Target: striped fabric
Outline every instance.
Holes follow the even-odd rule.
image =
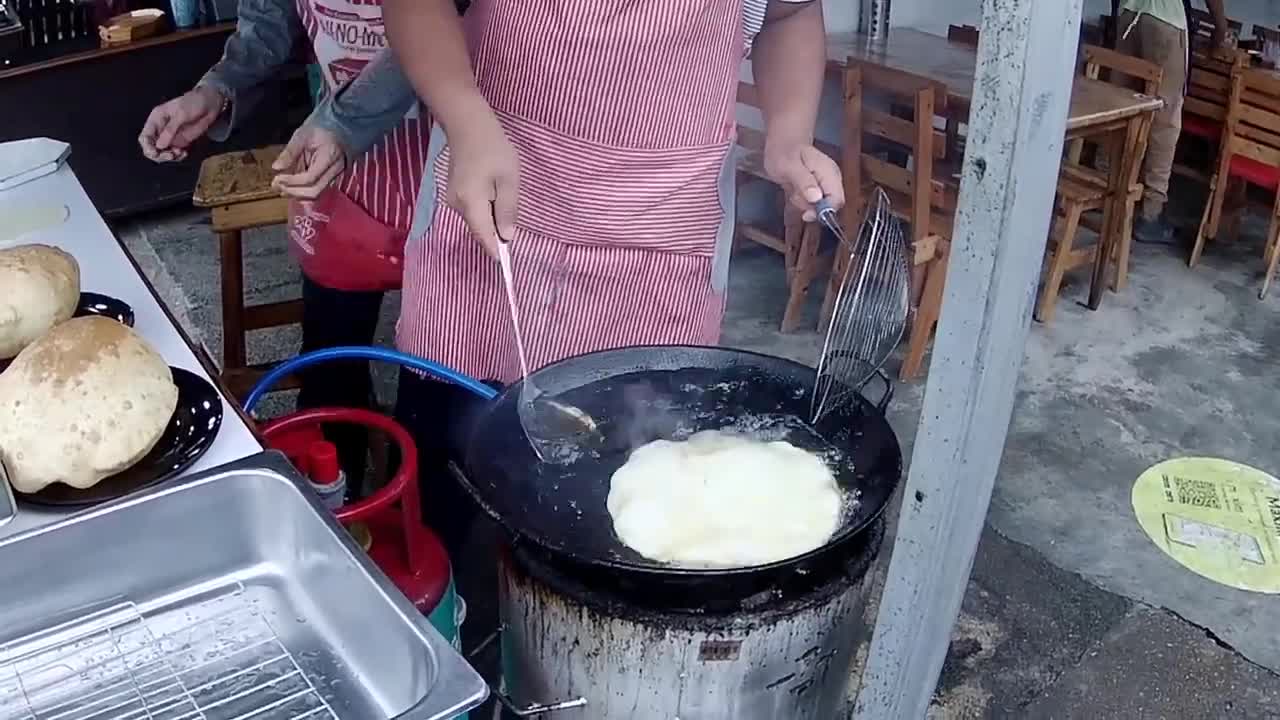
[[[403,122],[347,168],[337,184],[344,194],[381,224],[406,232],[412,224],[416,198],[427,157],[427,143],[430,125],[415,109]],[[371,48],[381,47],[383,30],[380,17],[371,23],[362,23],[360,14],[342,11],[346,5],[358,6],[366,15],[369,7],[377,7],[380,15],[381,0],[367,2],[340,0],[297,0],[298,12],[323,71],[328,93],[337,92],[341,83],[355,77],[367,62]],[[360,50],[334,57],[335,49],[341,49],[332,37],[321,38],[324,22],[335,22],[334,17],[344,22],[346,30],[358,29],[364,45]],[[342,77],[338,78],[332,67],[341,67]]]
[[[412,223],[416,197],[425,165],[429,124],[425,118],[406,118],[403,124],[396,128],[352,164],[337,183],[343,192],[373,217],[387,226],[406,231]]]
[[[520,224],[512,246],[514,271],[531,363],[536,367],[582,352],[639,344],[713,344],[718,341],[725,299],[711,281],[717,234],[726,216],[721,182],[734,138],[735,91],[740,64],[763,20],[767,0],[665,0],[659,3],[612,0],[476,0],[464,20],[477,80],[519,152],[522,170]],[[484,254],[458,213],[443,203],[450,158],[446,149],[433,161],[434,201],[420,204],[431,212],[431,228],[407,247],[405,284],[397,341],[400,347],[481,378],[509,381],[519,376],[511,324],[496,263]]]

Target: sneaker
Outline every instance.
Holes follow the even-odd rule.
[[[1173,245],[1177,244],[1173,228],[1162,219],[1149,220],[1142,218],[1137,218],[1134,223],[1133,234],[1134,239],[1139,243],[1155,245]]]

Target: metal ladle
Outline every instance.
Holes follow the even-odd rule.
[[[515,294],[509,242],[499,241],[497,249],[502,278],[508,302],[522,378],[519,401],[517,405],[522,428],[540,461],[554,463],[572,461],[576,454],[573,450],[580,447],[597,448],[604,443],[598,425],[591,416],[581,409],[554,399],[541,390],[533,380],[530,372]]]

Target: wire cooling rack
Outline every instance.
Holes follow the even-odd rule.
[[[235,720],[320,719],[337,717],[269,624],[239,589],[164,614],[146,619],[131,602],[117,605],[0,646],[0,720]]]

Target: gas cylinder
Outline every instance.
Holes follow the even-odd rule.
[[[360,409],[321,408],[303,411],[271,421],[261,429],[268,446],[284,453],[301,472],[314,480],[312,472],[319,471],[326,481],[334,474],[322,429],[326,423],[358,424],[384,433],[399,447],[401,462],[398,470],[385,486],[367,497],[341,506],[334,513],[380,569],[445,638],[460,649],[460,626],[465,617],[465,606],[454,590],[449,559],[442,543],[422,522],[417,475],[417,450],[410,435],[403,427],[384,415]]]

